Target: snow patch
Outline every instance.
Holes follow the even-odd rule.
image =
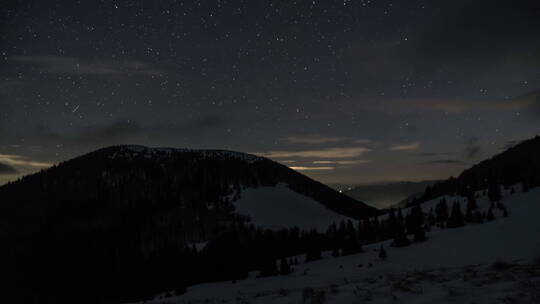
[[[295,192],[289,188],[287,184],[281,183],[273,187],[269,187],[249,188],[242,191],[240,199],[234,202],[236,208],[236,212],[243,215],[249,216],[255,225],[270,229],[289,228],[296,226],[305,230],[315,229],[321,232],[325,232],[329,225],[334,222],[338,222],[349,219],[326,208],[320,203],[306,196]]]

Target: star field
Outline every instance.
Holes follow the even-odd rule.
[[[127,143],[159,146],[230,149],[265,155],[325,182],[353,183],[444,178],[500,151],[511,143],[536,135],[539,126],[540,50],[540,5],[535,1],[338,1],[8,1],[0,6],[0,183],[77,155],[108,145]]]

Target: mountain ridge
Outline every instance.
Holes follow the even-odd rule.
[[[534,138],[524,140],[497,154],[488,159],[482,161],[465,170],[457,177],[451,177],[446,180],[438,182],[431,186],[426,188],[422,196],[412,200],[408,205],[409,206],[420,204],[436,197],[449,194],[459,194],[465,196],[476,190],[487,189],[496,185],[501,185],[505,187],[509,187],[519,183],[523,184],[525,190],[529,189],[533,187],[540,186],[540,175],[537,174],[540,170],[540,138],[537,134]]]
[[[0,255],[0,265],[4,270],[2,276],[9,282],[10,290],[16,294],[41,294],[44,299],[58,302],[60,297],[90,292],[87,288],[93,287],[95,295],[106,295],[110,299],[121,299],[137,290],[138,296],[149,295],[168,286],[178,286],[209,279],[220,280],[238,276],[238,270],[227,266],[237,264],[224,258],[238,259],[228,251],[236,252],[230,243],[219,241],[235,237],[237,229],[250,229],[250,216],[236,213],[234,202],[240,198],[245,190],[286,184],[289,190],[313,199],[309,203],[319,204],[332,212],[354,218],[362,218],[380,214],[378,210],[339,193],[285,166],[268,159],[244,153],[224,150],[198,150],[121,145],[103,148],[60,163],[50,168],[9,183],[0,187],[0,241],[7,247]],[[177,276],[178,271],[192,267],[189,263],[196,262],[189,244],[213,239],[208,259],[225,268],[222,276],[213,269],[208,272],[216,276],[206,278]],[[270,234],[253,228],[249,233],[264,236]],[[61,286],[68,291],[60,293],[56,286]],[[85,283],[76,283],[67,278],[75,278]],[[152,276],[155,272],[160,274],[159,280]],[[299,236],[301,231],[291,230]],[[56,273],[53,279],[49,273]]]

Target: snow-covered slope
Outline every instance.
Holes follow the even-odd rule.
[[[334,212],[318,203],[311,198],[298,193],[291,190],[286,184],[281,183],[273,187],[269,187],[249,188],[242,191],[240,199],[234,202],[237,213],[250,216],[252,223],[261,227],[273,229],[298,227],[305,230],[315,229],[323,233],[332,222],[339,223],[342,219],[349,219]]]
[[[345,257],[333,258],[327,253],[323,260],[295,265],[295,273],[285,276],[242,280],[235,283],[227,282],[204,284],[190,287],[185,295],[154,301],[158,303],[359,303],[464,303],[536,303],[540,298],[540,187],[529,192],[506,195],[503,201],[510,213],[510,217],[483,224],[471,224],[461,228],[441,230],[428,233],[428,241],[402,248],[390,248],[388,242],[366,246],[364,253]],[[383,244],[389,254],[386,261],[379,260],[377,250]],[[487,201],[480,199],[479,204],[484,205]]]
[[[460,206],[461,209],[464,213],[467,209],[467,198],[462,196],[456,195],[445,195],[425,202],[421,204],[422,209],[424,213],[428,213],[430,209],[435,210],[437,204],[443,199],[445,199],[450,212],[451,209],[454,202],[457,202]],[[478,208],[477,210],[482,212],[486,212],[493,206],[487,195],[487,190],[480,190],[475,192],[476,199],[476,203]],[[502,202],[504,205],[504,202],[512,197],[511,188],[518,192],[522,191],[522,184],[517,184],[508,189],[501,187],[501,194],[504,200]],[[407,214],[411,211],[412,207],[408,207],[404,208],[400,208],[403,214]],[[493,213],[497,216],[502,216],[502,210],[498,209],[493,209]],[[385,214],[378,217],[380,219],[385,219],[389,216]]]

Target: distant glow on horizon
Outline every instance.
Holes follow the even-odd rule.
[[[307,171],[324,170],[333,170],[336,168],[332,167],[314,167],[296,166],[292,166],[288,168],[290,168],[294,170],[301,171]]]

